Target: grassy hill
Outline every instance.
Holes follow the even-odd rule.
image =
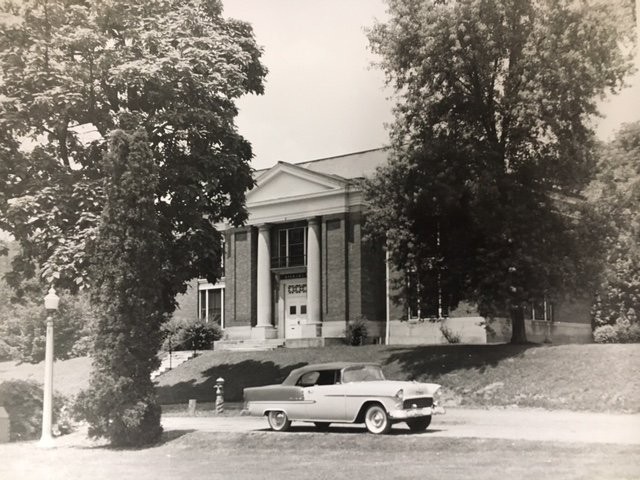
[[[219,376],[225,378],[225,400],[241,402],[244,387],[280,382],[292,369],[306,364],[341,360],[377,362],[382,365],[387,378],[436,382],[444,386],[445,405],[484,406],[513,406],[593,411],[640,412],[640,344],[624,345],[572,345],[550,346],[472,345],[331,347],[323,348],[287,349],[265,352],[205,352],[196,358],[157,378],[158,393],[163,404],[186,404],[192,397],[201,402],[212,402],[215,398],[215,381]],[[54,385],[63,394],[74,394],[87,384],[90,367],[89,358],[55,362]],[[30,378],[41,381],[44,372],[43,365],[0,363],[0,382],[9,378]]]
[[[380,363],[388,379],[427,381],[443,384],[446,404],[472,406],[520,406],[595,411],[640,412],[640,377],[637,373],[640,362],[640,344],[626,345],[572,345],[550,346],[472,345],[330,347],[323,348],[283,349],[271,352],[207,352],[158,378],[158,392],[164,404],[187,403],[190,397],[202,402],[213,402],[215,381],[219,376],[225,378],[225,399],[229,401],[242,401],[242,387],[278,383],[293,369],[306,364],[333,361],[367,361]]]

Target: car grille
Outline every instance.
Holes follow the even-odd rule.
[[[433,398],[429,397],[423,397],[421,398],[416,398],[404,400],[403,405],[403,409],[424,408],[433,406]]]

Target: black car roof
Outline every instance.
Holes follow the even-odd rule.
[[[301,367],[290,372],[290,373],[283,382],[283,385],[295,385],[300,376],[310,371],[331,370],[341,370],[347,367],[371,365],[369,366],[380,366],[379,364],[372,362],[329,362],[331,363],[312,364]]]

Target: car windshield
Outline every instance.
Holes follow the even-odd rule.
[[[384,380],[384,376],[380,367],[372,365],[360,366],[348,367],[343,370],[342,381],[344,383],[356,382],[375,381]]]

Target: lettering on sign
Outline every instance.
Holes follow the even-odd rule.
[[[297,294],[306,293],[307,291],[307,285],[305,284],[292,284],[287,286],[287,293],[290,294]]]

